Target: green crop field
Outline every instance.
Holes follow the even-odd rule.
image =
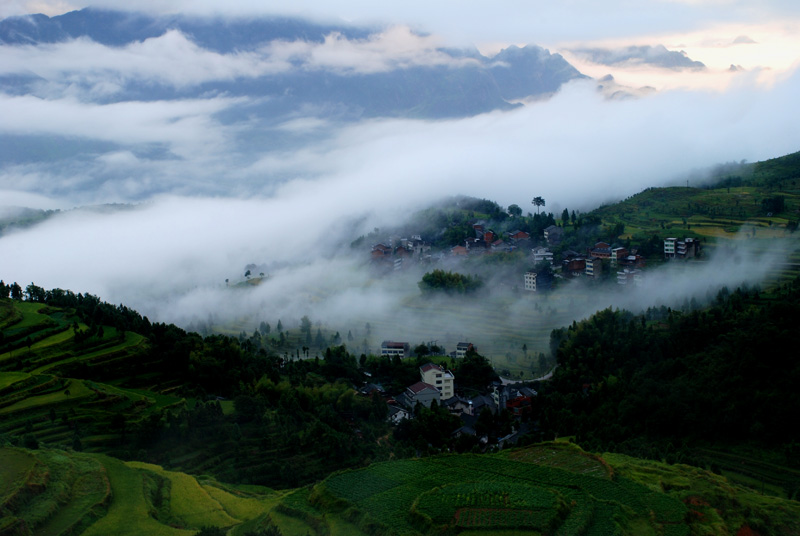
[[[5,506],[8,502],[13,501],[14,496],[26,482],[36,462],[35,458],[31,453],[18,449],[0,449],[0,505]]]
[[[30,378],[30,374],[22,372],[0,372],[0,392],[1,392],[12,385],[16,383]]]
[[[793,534],[800,530],[800,504],[738,487],[721,476],[693,467],[640,460],[617,454],[592,455],[569,443],[548,443],[486,455],[452,455],[377,463],[364,468],[335,473],[313,487],[278,493],[254,486],[233,487],[140,462],[124,462],[107,456],[48,449],[32,451],[16,448],[0,448],[0,528],[14,534],[59,535],[194,535],[202,525],[230,528],[232,536],[273,523],[286,536],[324,535],[339,536],[415,536],[441,534],[529,536],[584,535],[651,535],[733,534],[743,527],[774,527],[763,534]],[[32,532],[19,531],[23,522]]]
[[[47,536],[74,533],[89,524],[100,515],[110,497],[110,490],[104,469],[97,460],[87,455],[69,454],[59,451],[40,451],[35,454],[9,448],[1,448],[0,459],[4,468],[1,472],[4,486],[3,513],[10,520],[24,520],[25,525],[36,528],[36,535]],[[11,521],[10,525],[14,526],[19,524]]]
[[[376,464],[367,468],[333,475],[317,486],[312,496],[312,503],[341,509],[352,508],[362,513],[361,525],[377,523],[390,533],[413,535],[434,528],[438,531],[476,527],[535,531],[570,534],[583,530],[601,534],[623,533],[613,520],[618,518],[630,523],[645,523],[655,533],[669,523],[681,522],[687,510],[681,502],[653,491],[630,480],[610,480],[606,471],[600,469],[598,477],[529,462],[519,462],[504,456],[483,456],[461,455]],[[585,467],[583,456],[575,450],[576,467]]]
[[[196,479],[184,473],[166,471],[159,466],[140,462],[127,462],[128,467],[154,472],[168,479],[171,483],[170,508],[172,515],[184,522],[186,526],[194,527],[209,526],[230,526],[241,523],[241,520],[231,517],[217,500],[212,497],[205,488],[200,485]]]
[[[0,299],[0,316],[4,325],[0,342],[0,434],[26,435],[39,444],[62,448],[79,442],[90,451],[115,452],[124,430],[111,424],[115,418],[132,426],[167,408],[181,404],[182,397],[126,387],[125,376],[130,375],[138,381],[135,385],[141,387],[146,375],[133,374],[141,369],[141,358],[147,347],[147,340],[140,334],[130,331],[120,334],[115,327],[106,326],[102,333],[76,340],[77,333],[91,329],[77,319],[73,310],[46,306],[42,304]],[[69,377],[72,371],[82,377],[112,377],[119,386]],[[155,387],[159,385],[157,373],[150,380]]]
[[[84,532],[84,536],[105,536],[111,534],[136,536],[146,534],[152,534],[158,536],[169,536],[190,535],[195,531],[177,529],[160,523],[156,520],[149,516],[149,508],[143,492],[143,478],[140,472],[127,466],[121,461],[105,456],[98,456],[107,471],[114,498],[108,510],[107,514],[92,525]]]

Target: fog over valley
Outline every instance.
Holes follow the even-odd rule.
[[[578,47],[576,35],[523,35],[514,24],[505,42],[492,22],[470,42],[433,18],[384,19],[375,11],[364,21],[325,13],[313,19],[271,19],[241,27],[245,3],[226,15],[115,15],[119,30],[78,35],[74,21],[107,13],[91,10],[61,17],[32,17],[17,3],[3,3],[0,44],[0,222],[18,220],[21,208],[61,210],[32,225],[0,228],[0,277],[5,280],[92,293],[111,303],[123,303],[154,320],[199,328],[251,332],[263,321],[295,326],[304,314],[325,330],[354,336],[347,346],[375,351],[380,339],[443,340],[449,351],[458,340],[473,338],[481,321],[520,333],[531,327],[541,333],[610,306],[639,310],[713,297],[721,285],[759,284],[785,258],[766,247],[754,252],[719,248],[691,269],[671,266],[648,272],[643,286],[626,292],[584,291],[582,281],[571,281],[548,297],[524,295],[522,276],[497,267],[454,264],[452,258],[387,274],[370,267],[370,240],[389,241],[417,212],[459,195],[519,205],[524,214],[537,212],[530,199],[539,195],[548,201],[542,208],[558,217],[564,207],[582,214],[653,186],[703,186],[718,164],[764,160],[797,151],[800,133],[795,100],[800,91],[796,60],[773,65],[747,63],[746,47],[779,46],[791,33],[786,22],[769,43],[761,40],[767,20],[754,21],[751,33],[760,37],[731,44],[723,62],[716,45],[687,42],[684,53],[670,38],[699,33],[698,23],[680,25],[691,4],[675,2],[670,28],[587,37]],[[481,273],[486,297],[474,302],[423,298],[416,283],[431,267]],[[618,84],[613,95],[598,90],[597,73],[613,74]],[[731,25],[730,43],[748,30],[745,18],[715,22]],[[259,284],[241,284],[250,264],[265,275]],[[494,340],[483,343],[496,353],[510,351]],[[578,68],[564,60],[581,56]]]

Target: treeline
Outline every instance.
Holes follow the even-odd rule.
[[[800,365],[793,351],[800,314],[800,278],[768,294],[755,290],[721,290],[710,308],[685,312],[670,310],[658,320],[608,309],[552,333],[551,342],[559,364],[545,393],[542,423],[545,434],[575,435],[578,442],[592,450],[618,450],[640,456],[652,455],[648,448],[661,452],[662,445],[701,441],[728,443],[755,442],[773,447],[800,442],[800,435],[793,423],[800,421],[800,399],[795,395],[800,376]]]
[[[122,305],[117,306],[102,301],[96,296],[87,293],[83,294],[57,288],[46,290],[32,283],[26,286],[24,290],[17,282],[6,284],[0,279],[0,298],[24,299],[30,302],[40,303],[55,307],[73,309],[77,317],[83,322],[89,325],[95,324],[115,327],[120,331],[134,331],[141,334],[148,332],[151,328],[149,320],[133,310]]]

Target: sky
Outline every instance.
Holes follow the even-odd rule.
[[[557,215],[563,208],[587,210],[653,186],[701,181],[706,171],[721,163],[764,160],[799,150],[800,134],[796,97],[800,92],[800,3],[783,1],[698,0],[533,2],[413,1],[397,3],[354,1],[272,3],[144,0],[135,6],[146,11],[240,17],[287,14],[375,27],[369,39],[352,41],[332,35],[323,43],[269,43],[250,53],[223,54],[203,49],[178,32],[115,49],[84,40],[42,47],[0,47],[0,75],[32,71],[42,80],[33,93],[21,95],[0,88],[0,140],[54,139],[53,151],[64,151],[66,157],[0,162],[0,217],[7,206],[62,209],[106,203],[134,203],[135,210],[70,212],[33,228],[0,236],[0,278],[94,293],[113,303],[124,302],[159,320],[184,322],[211,307],[239,314],[301,315],[324,301],[332,318],[353,307],[393,309],[399,297],[368,301],[361,296],[365,279],[356,262],[338,257],[330,245],[400,221],[414,210],[448,195],[464,194],[532,208],[529,199],[540,194]],[[530,43],[561,53],[582,72],[597,79],[612,73],[616,84],[641,98],[618,100],[600,92],[594,79],[569,83],[554,95],[513,110],[449,120],[372,119],[344,125],[311,110],[276,124],[266,124],[238,113],[260,104],[252,98],[217,94],[181,99],[143,101],[114,99],[131,80],[182,89],[203,83],[282,72],[298,62],[306,68],[342,72],[371,71],[446,61],[438,47],[472,46],[489,55],[509,45]],[[660,46],[706,66],[705,70],[673,69],[634,59],[612,65],[593,62],[586,50]],[[117,8],[118,1],[83,2],[0,0],[0,17],[41,12],[52,16],[86,6]],[[272,279],[246,298],[225,293],[223,280],[239,278],[248,262],[270,266]],[[71,143],[93,148],[78,159],[69,157]]]

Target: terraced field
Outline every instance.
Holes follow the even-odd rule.
[[[460,455],[377,464],[364,469],[333,475],[315,487],[310,500],[320,507],[349,512],[347,517],[357,521],[362,530],[382,534],[415,535],[428,532],[439,533],[462,529],[517,530],[530,534],[624,534],[626,524],[644,526],[651,533],[689,534],[686,508],[682,502],[628,480],[610,479],[600,463],[599,477],[550,466],[514,460],[507,456],[486,456]],[[580,467],[587,462],[577,450],[562,451],[564,459],[573,456]],[[518,459],[533,459],[535,453],[523,454]]]
[[[286,536],[413,536],[443,534],[529,536],[581,535],[649,535],[732,534],[761,527],[761,534],[793,534],[800,530],[800,506],[796,502],[757,494],[731,484],[725,478],[694,467],[657,463],[613,454],[591,455],[568,443],[546,443],[489,455],[452,455],[378,463],[365,468],[336,473],[314,487],[278,492],[255,486],[232,486],[139,462],[123,462],[109,456],[51,449],[29,450],[11,447],[0,448],[0,534],[28,536],[193,535],[203,526],[219,526],[235,536],[260,527],[275,526]],[[769,518],[767,530],[758,524]]]
[[[114,420],[127,422],[133,425],[153,413],[181,403],[184,399],[166,394],[131,389],[73,377],[71,372],[83,378],[113,378],[119,383],[128,371],[142,365],[140,358],[146,344],[144,337],[132,332],[118,333],[115,328],[107,326],[99,333],[87,339],[76,340],[78,333],[90,328],[78,321],[70,310],[48,307],[41,304],[0,299],[0,327],[2,334],[0,341],[0,434],[26,437],[27,443],[65,447],[80,444],[89,451],[107,451],[118,446],[123,429],[111,425]]]
[[[147,464],[128,463],[106,456],[47,449],[35,451],[7,447],[0,449],[0,534],[25,536],[94,535],[169,536],[192,535],[202,526],[235,527],[245,524],[255,525],[268,519],[268,513],[281,496],[265,489],[263,493],[242,492],[208,479],[202,482],[185,474],[165,471],[160,467]]]

